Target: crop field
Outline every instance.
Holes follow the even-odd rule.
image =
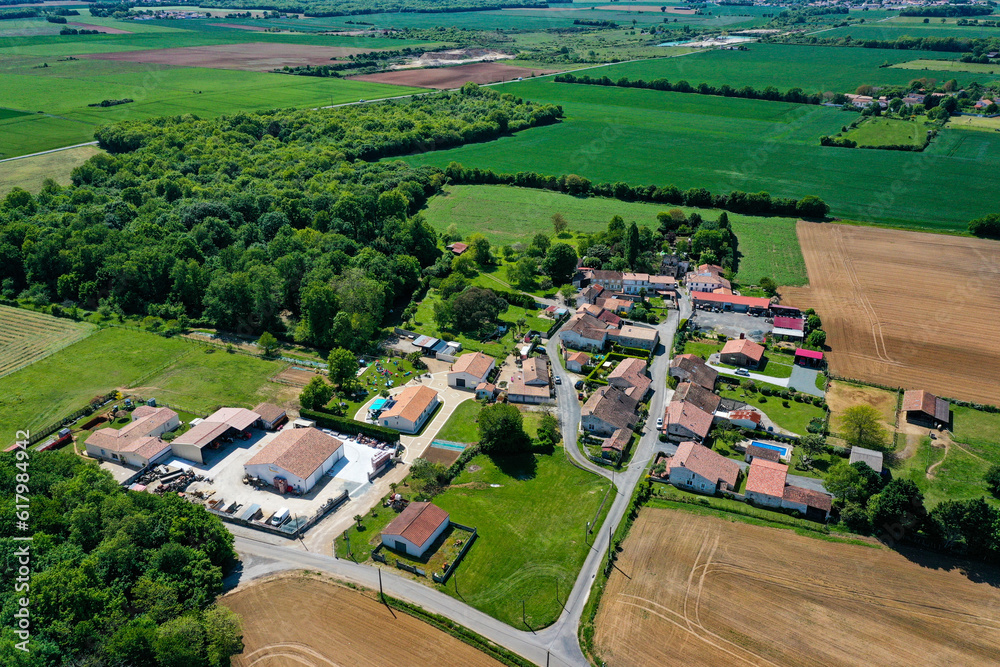
[[[81,146],[72,149],[4,162],[0,162],[0,198],[16,186],[36,194],[40,192],[44,179],[51,178],[62,186],[69,185],[71,172],[91,157],[102,151],[97,146]]]
[[[922,146],[927,132],[933,125],[921,120],[905,120],[880,117],[870,117],[862,122],[855,128],[848,131],[843,137],[857,142],[859,147],[872,146],[909,145]]]
[[[678,207],[687,214],[698,212],[706,220],[716,220],[722,211],[598,198],[579,198],[551,191],[501,186],[476,186],[461,185],[447,187],[443,194],[430,200],[424,214],[429,223],[441,233],[454,224],[458,233],[464,237],[474,233],[483,233],[497,245],[529,241],[536,233],[552,234],[551,216],[557,213],[564,215],[570,232],[591,233],[604,229],[613,216],[619,215],[626,221],[653,228],[657,226],[656,214]],[[729,220],[739,240],[740,261],[738,279],[754,283],[766,275],[772,277],[779,285],[800,285],[806,282],[805,266],[795,235],[795,219],[747,216],[729,213]]]
[[[121,62],[146,63],[187,67],[196,67],[267,72],[285,66],[328,65],[331,61],[366,52],[366,50],[352,47],[327,47],[308,45],[294,45],[269,42],[230,44],[103,53],[85,55],[89,59],[108,60]]]
[[[994,27],[978,26],[959,26],[955,24],[956,19],[946,19],[945,23],[941,23],[941,18],[931,17],[928,23],[924,24],[922,18],[910,17],[897,17],[886,21],[841,27],[818,33],[818,37],[829,38],[849,36],[857,40],[893,40],[903,37],[962,38],[966,39],[1000,37],[1000,29]],[[987,17],[992,21],[997,17]]]
[[[470,81],[480,84],[516,79],[520,77],[527,78],[555,72],[560,70],[518,67],[499,62],[482,62],[451,67],[424,69],[409,69],[390,71],[373,74],[350,77],[350,80],[438,89],[458,88]]]
[[[555,125],[537,128],[494,141],[406,157],[407,163],[446,166],[450,162],[511,173],[526,169],[553,175],[576,173],[596,181],[706,188],[715,193],[739,190],[798,198],[813,193],[828,202],[834,215],[862,221],[945,230],[965,230],[968,220],[1000,208],[1000,192],[981,174],[1000,169],[1000,135],[944,130],[925,152],[853,150],[819,146],[818,136],[834,133],[857,116],[834,108],[646,90],[557,83],[547,78],[501,85],[499,89],[536,101],[563,104],[567,118]],[[943,206],[926,192],[963,192]],[[892,188],[878,186],[890,178]],[[700,58],[694,55],[670,61]]]
[[[940,72],[967,72],[979,74],[1000,74],[1000,66],[995,64],[975,63],[965,63],[952,59],[947,60],[927,59],[920,59],[891,65],[895,68],[914,70],[932,70]]]
[[[282,667],[293,664],[320,667],[369,667],[373,665],[412,665],[414,656],[420,656],[421,663],[449,667],[495,667],[500,663],[456,638],[406,613],[394,612],[381,603],[375,594],[364,593],[313,575],[293,573],[248,584],[222,597],[218,602],[242,616],[244,650],[232,658],[232,667]],[[359,638],[369,638],[376,641],[363,641]]]
[[[830,420],[830,430],[835,433],[839,432],[844,411],[853,406],[862,404],[872,406],[878,411],[883,427],[890,431],[895,428],[898,393],[892,392],[874,387],[847,382],[834,380],[830,382],[825,398],[831,413]]]
[[[636,519],[603,594],[595,623],[595,652],[606,664],[624,667],[658,664],[681,664],[706,667],[723,664],[744,665],[857,666],[877,664],[992,664],[1000,660],[1000,625],[996,618],[996,587],[1000,572],[985,566],[969,577],[954,561],[926,553],[911,553],[822,540],[781,530],[676,510],[645,508]]]
[[[1000,277],[1000,257],[996,241],[863,227],[799,222],[797,229],[809,276],[809,287],[783,289],[784,299],[795,306],[816,308],[827,332],[828,358],[831,370],[838,375],[893,386],[926,389],[938,395],[993,404],[1000,404],[1000,340],[994,334],[1000,295],[982,286],[994,284]]]
[[[973,130],[991,132],[996,132],[1000,131],[1000,117],[992,117],[992,118],[973,116],[954,116],[949,119],[947,127],[962,130]]]
[[[0,305],[0,377],[10,374],[84,338],[92,333],[95,328],[91,325],[54,317],[36,312]]]

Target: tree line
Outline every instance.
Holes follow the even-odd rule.
[[[912,50],[955,52],[961,53],[973,51],[980,47],[987,48],[996,46],[995,38],[915,37],[904,36],[893,40],[863,39],[856,39],[849,35],[841,37],[825,38],[812,36],[764,37],[761,42],[805,44],[823,46],[848,46],[875,49]]]
[[[899,16],[924,17],[958,17],[981,16],[989,15],[994,11],[992,6],[965,4],[949,4],[942,5],[907,7],[900,10]]]
[[[561,74],[554,77],[555,82],[644,89],[673,92],[774,101],[779,101],[802,104],[820,104],[824,101],[821,93],[806,94],[801,88],[793,88],[783,93],[773,86],[769,86],[759,91],[750,86],[735,88],[727,84],[717,87],[704,83],[694,86],[684,80],[673,83],[664,78],[655,79],[647,82],[641,79],[631,80],[626,77],[613,80],[606,76],[595,78],[585,75],[578,77],[572,74]]]
[[[232,9],[258,9],[292,13],[301,13],[306,16],[315,17],[366,15],[380,13],[440,13],[497,10],[511,8],[544,8],[547,4],[540,0],[317,0],[306,2],[299,0],[269,0],[262,2],[251,0],[212,0],[206,4],[202,3],[201,7]]]

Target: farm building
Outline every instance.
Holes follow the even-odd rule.
[[[260,416],[260,424],[263,429],[268,430],[276,430],[287,418],[286,411],[282,408],[274,404],[265,402],[258,405],[252,410]]]
[[[206,447],[216,448],[222,443],[247,430],[261,419],[261,414],[241,408],[221,408],[172,441],[171,447],[175,456],[199,463],[204,463],[203,451]]]
[[[476,399],[481,400],[485,399],[491,401],[495,399],[498,393],[498,389],[496,385],[492,383],[483,382],[476,386]]]
[[[750,297],[725,294],[698,292],[692,292],[691,297],[693,306],[700,309],[742,312],[759,315],[768,313],[770,306],[770,300],[763,297]]]
[[[901,410],[905,413],[907,422],[940,427],[947,426],[950,422],[950,406],[948,402],[924,390],[908,390],[904,392]]]
[[[794,363],[807,367],[818,367],[822,365],[823,357],[823,353],[818,351],[810,350],[799,348],[794,352]]]
[[[678,378],[683,381],[688,381],[701,386],[709,390],[713,390],[719,373],[712,368],[701,358],[692,354],[680,354],[671,359],[669,375]]]
[[[781,507],[784,495],[788,466],[761,458],[754,458],[750,465],[745,490],[746,499],[759,505],[773,507]]]
[[[603,441],[601,447],[603,456],[606,453],[610,455],[614,451],[619,457],[632,438],[632,431],[628,429],[622,428],[614,431],[614,433]]]
[[[162,434],[176,429],[180,424],[177,413],[167,408],[158,408],[147,406],[140,406],[131,413],[132,421],[120,429],[105,428],[95,431],[87,438],[86,451],[91,457],[114,461],[140,468],[164,458],[171,451],[171,444],[159,438]]]
[[[647,369],[647,362],[641,359],[630,357],[621,361],[607,377],[608,383],[621,389],[631,397],[641,402],[644,400],[652,382],[646,373]]]
[[[780,463],[780,456],[779,452],[773,449],[762,447],[755,444],[751,444],[746,448],[744,460],[748,463],[752,463],[757,458],[775,463]]]
[[[851,448],[849,463],[852,464],[859,461],[863,462],[876,472],[881,473],[883,466],[883,453],[878,451],[854,446]]]
[[[463,254],[468,248],[468,244],[461,242],[456,242],[445,247],[456,256]]]
[[[583,352],[576,352],[566,356],[566,366],[567,370],[578,373],[582,373],[585,366],[590,365],[590,356]]]
[[[755,410],[749,409],[733,410],[729,413],[727,418],[733,425],[748,429],[754,430],[759,429],[762,419],[761,413]]]
[[[718,410],[721,402],[721,397],[709,390],[697,384],[685,381],[678,384],[672,400],[678,402],[689,402],[705,412],[713,414]]]
[[[486,382],[490,373],[495,366],[495,359],[480,352],[475,352],[462,355],[455,361],[448,375],[448,386],[460,388],[475,388],[481,383]]]
[[[638,419],[636,412],[638,401],[616,387],[608,385],[600,388],[591,395],[582,407],[581,427],[586,431],[607,437],[613,435],[617,429],[633,429]]]
[[[784,340],[801,340],[804,336],[804,321],[800,318],[781,316],[775,316],[773,319],[773,328],[771,335],[776,338]]]
[[[381,543],[388,548],[418,558],[422,557],[433,543],[450,526],[450,517],[446,511],[429,502],[412,502],[381,532]]]
[[[394,429],[404,433],[417,433],[440,402],[436,391],[424,386],[412,386],[405,388],[399,393],[392,397],[392,402],[381,414],[378,419],[378,423],[382,426]]]
[[[667,437],[678,441],[689,440],[701,442],[708,436],[714,419],[714,415],[701,409],[688,401],[671,401],[665,409],[663,430]]]
[[[762,346],[748,339],[735,339],[727,341],[720,353],[720,360],[722,363],[749,368],[755,368],[759,367],[764,355],[765,348]]]
[[[784,489],[781,506],[786,509],[797,510],[808,519],[816,521],[826,521],[832,508],[832,496],[818,491],[788,484]]]
[[[524,381],[523,374],[519,373],[513,376],[507,387],[507,398],[510,402],[517,403],[538,404],[547,401],[551,398],[550,388],[547,386],[540,386],[528,384]]]
[[[283,493],[286,487],[300,493],[307,493],[336,462],[344,458],[344,447],[341,441],[314,428],[285,429],[244,464],[246,474],[259,478],[276,487]]]
[[[659,334],[656,329],[649,327],[629,325],[624,325],[617,332],[611,331],[609,336],[617,341],[621,346],[636,348],[651,351],[655,349],[659,341]]]
[[[694,491],[711,494],[721,491],[735,491],[740,475],[740,467],[738,463],[694,442],[686,441],[680,443],[675,454],[666,461],[668,478],[671,484]]]

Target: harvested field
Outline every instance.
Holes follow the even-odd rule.
[[[297,573],[250,584],[224,596],[219,601],[242,617],[244,650],[232,658],[233,667],[284,667],[290,665],[308,665],[318,667],[369,667],[373,665],[415,665],[494,667],[500,663],[457,639],[405,613],[390,610],[371,596],[314,576]]]
[[[126,62],[159,64],[176,66],[249,71],[268,71],[285,66],[318,65],[329,65],[333,59],[369,52],[370,49],[347,47],[328,47],[279,43],[250,42],[252,43],[157,49],[134,51],[88,54],[81,56],[85,58]]]
[[[290,367],[283,370],[273,377],[273,380],[280,383],[298,387],[303,387],[318,374],[312,371],[294,367]]]
[[[874,407],[879,413],[883,426],[891,432],[895,429],[897,400],[897,393],[877,388],[840,381],[832,381],[827,391],[825,398],[831,413],[830,425],[833,432],[839,432],[840,420],[845,410],[855,405],[864,404]]]
[[[445,89],[458,88],[470,81],[480,84],[502,81],[509,81],[521,77],[526,78],[559,71],[550,69],[532,69],[508,65],[495,62],[483,62],[466,65],[435,69],[407,69],[390,71],[367,75],[348,77],[355,80],[437,89]]]
[[[913,553],[910,557],[886,548],[877,549],[801,536],[790,530],[767,528],[684,511],[649,508],[642,510],[623,546],[616,570],[607,584],[595,622],[595,646],[600,659],[618,667],[670,664],[712,667],[723,665],[781,666],[997,664],[1000,659],[1000,622],[996,618],[996,586],[1000,581],[1000,571],[977,565],[975,583],[956,565],[930,553]]]
[[[942,396],[1000,405],[1000,339],[995,334],[1000,293],[990,287],[1000,280],[1000,245],[996,241],[856,226],[798,222],[797,232],[810,280],[808,288],[782,288],[783,299],[792,305],[815,308],[828,334],[829,366],[836,375],[892,386],[926,389]]]
[[[84,338],[94,331],[94,326],[87,324],[74,322],[31,311],[0,305],[0,376],[10,374]]]
[[[95,30],[104,34],[133,34],[132,32],[116,28],[78,22],[67,22],[66,25],[89,30]]]
[[[40,193],[45,178],[51,178],[61,185],[66,186],[72,182],[70,176],[73,169],[79,166],[95,155],[102,152],[97,146],[88,145],[25,158],[0,162],[0,197],[5,196],[13,187],[20,187],[34,194]]]

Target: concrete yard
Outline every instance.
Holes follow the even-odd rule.
[[[728,312],[717,312],[695,309],[692,313],[689,323],[689,327],[696,327],[700,330],[707,333],[711,332],[723,334],[730,338],[739,338],[740,334],[744,334],[749,338],[757,342],[762,342],[765,335],[773,331],[773,324],[763,317],[755,317],[746,313]]]

